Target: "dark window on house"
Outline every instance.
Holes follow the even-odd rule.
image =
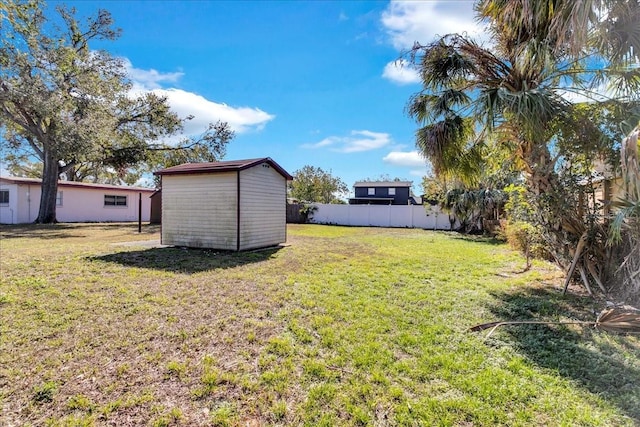
[[[60,191],[57,193],[56,200],[56,205],[59,206],[63,206],[63,193],[64,192]]]
[[[8,205],[9,203],[9,190],[0,190],[0,205]]]
[[[104,206],[127,206],[127,197],[125,196],[111,195],[105,195],[104,198]]]

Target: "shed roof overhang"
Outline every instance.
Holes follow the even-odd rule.
[[[171,167],[154,172],[154,175],[161,175],[159,176],[170,175],[199,174],[215,173],[244,170],[263,163],[267,163],[272,167],[287,180],[293,180],[292,176],[272,159],[268,158],[262,158],[241,160],[200,163],[187,163]]]

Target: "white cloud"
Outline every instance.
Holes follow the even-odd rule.
[[[411,176],[421,177],[428,176],[431,174],[430,169],[426,167],[425,167],[421,169],[413,169],[409,172]]]
[[[389,62],[384,68],[382,76],[391,81],[403,85],[417,83],[421,81],[418,71],[405,59],[401,59],[401,60]]]
[[[558,92],[561,97],[572,103],[584,103],[601,102],[616,97],[615,91],[604,82],[597,87],[589,91],[583,90],[568,90],[562,89]]]
[[[415,150],[409,152],[397,151],[393,151],[386,155],[383,159],[384,162],[393,166],[410,168],[409,174],[412,176],[422,177],[430,174],[430,168],[426,159]]]
[[[408,167],[423,167],[426,165],[426,161],[424,157],[416,151],[405,152],[399,151],[392,151],[383,158],[384,162],[395,166]]]
[[[392,1],[382,15],[381,21],[389,36],[394,47],[399,50],[410,49],[416,41],[425,44],[430,43],[437,36],[442,36],[453,33],[481,34],[480,28],[474,19],[473,6],[473,1]]]
[[[129,77],[132,81],[134,86],[134,90],[139,91],[158,89],[162,87],[161,83],[175,83],[185,74],[181,72],[162,73],[154,69],[146,70],[135,68],[128,58],[121,58],[121,59]]]
[[[152,91],[160,96],[166,96],[170,105],[172,110],[182,117],[192,115],[195,117],[185,123],[185,133],[190,134],[196,134],[202,132],[210,122],[214,122],[220,120],[228,123],[232,129],[239,133],[241,133],[251,130],[262,130],[267,123],[276,117],[257,108],[245,107],[232,107],[222,103],[217,103],[209,100],[200,95],[179,89],[172,88],[170,89],[156,89]]]
[[[316,143],[304,144],[303,145],[304,148],[315,149],[330,146],[340,141],[340,138],[336,137],[328,137]]]
[[[329,147],[333,151],[345,153],[349,153],[369,151],[381,148],[391,143],[391,139],[390,134],[374,132],[366,130],[351,131],[350,136],[332,136],[325,138],[317,143],[303,144],[302,148],[315,149]]]
[[[135,68],[129,59],[121,58],[133,85],[131,93],[134,97],[144,93],[152,92],[160,96],[166,96],[171,109],[181,117],[194,116],[191,120],[187,121],[184,126],[184,135],[189,136],[198,135],[205,131],[209,123],[219,121],[227,122],[234,131],[241,133],[253,130],[261,130],[270,121],[276,117],[258,108],[250,107],[233,107],[226,104],[212,101],[198,94],[173,87],[164,87],[177,83],[184,73],[180,72],[173,72],[163,73],[153,69],[147,70]]]

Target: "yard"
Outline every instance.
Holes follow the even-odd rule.
[[[471,325],[501,319],[593,320],[600,306],[581,296],[561,297],[562,274],[541,261],[523,274],[524,259],[504,246],[488,240],[414,229],[382,229],[300,225],[289,226],[287,247],[239,254],[119,243],[159,239],[159,228],[146,226],[140,236],[135,225],[111,224],[58,225],[54,226],[3,226],[0,230],[0,425],[151,425],[314,425],[468,425],[636,425],[640,423],[640,342],[638,338],[611,335],[583,327],[533,325],[501,328],[485,341],[485,334],[466,331]]]

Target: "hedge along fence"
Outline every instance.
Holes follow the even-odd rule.
[[[310,223],[353,226],[395,227],[404,228],[418,228],[436,230],[452,230],[449,214],[442,212],[438,206],[422,205],[350,205],[328,204],[312,204],[317,208],[311,213]]]

